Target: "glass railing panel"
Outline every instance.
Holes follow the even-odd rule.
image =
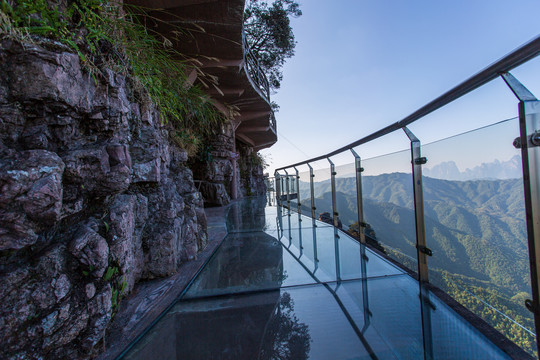
[[[267,207],[275,207],[276,205],[276,191],[275,178],[265,178],[266,194]]]
[[[434,253],[428,260],[430,281],[531,354],[536,353],[533,315],[524,307],[524,301],[531,297],[522,172],[520,151],[511,144],[519,134],[518,119],[510,119],[473,131],[422,146],[422,154],[429,160],[423,169],[425,223],[427,245]]]
[[[309,227],[307,228],[302,228],[302,253],[299,259],[310,271],[314,272],[318,265],[317,239],[317,227]],[[322,281],[328,281],[325,279],[319,279]],[[310,220],[306,220],[305,223],[306,223]],[[304,218],[307,219],[307,217]]]
[[[331,172],[329,162],[324,160],[311,164],[314,169],[314,185],[315,211],[316,218],[329,226],[333,226],[332,215],[333,211],[332,206],[331,177]]]
[[[284,244],[291,252],[294,256],[298,258],[303,255],[303,242],[302,223],[298,221],[298,226],[292,229],[286,234],[288,237],[288,241],[285,241]],[[298,214],[293,214],[294,218],[298,218]]]
[[[305,166],[301,168],[303,169],[299,169],[299,194],[301,206],[301,213],[311,218],[312,214],[312,210],[310,186],[310,176],[309,167]]]
[[[393,275],[404,274],[403,270],[392,264],[382,257],[374,252],[360,245],[358,241],[347,233],[338,232],[339,264],[340,262],[340,280],[347,280],[374,277]]]
[[[366,242],[382,251],[392,258],[412,271],[417,271],[416,250],[416,237],[414,203],[412,183],[412,171],[410,150],[405,150],[364,160],[362,160],[362,184],[364,217],[366,225],[363,230],[366,236]]]
[[[336,203],[340,228],[344,231],[354,234],[358,233],[358,211],[357,202],[355,163],[349,163],[340,166],[336,166]]]
[[[295,173],[294,169],[288,169],[289,175],[287,178],[288,179],[289,187],[289,197],[291,209],[293,211],[297,211],[298,205],[297,179],[296,173]]]
[[[286,187],[287,182],[287,178],[285,175],[281,174],[280,179],[280,198],[282,205],[286,206],[287,204],[286,200],[287,198],[287,185]]]
[[[463,320],[455,311],[437,297],[430,293],[429,298],[433,306],[425,309],[429,311],[429,315],[431,326],[431,338],[433,346],[434,359],[507,359],[511,358],[496,346],[479,331],[468,322]]]

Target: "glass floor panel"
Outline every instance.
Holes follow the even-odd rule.
[[[228,214],[227,223],[229,234],[183,296],[125,355],[124,359],[424,359],[424,338],[422,330],[419,290],[417,281],[369,249],[365,249],[348,235],[329,226],[314,226],[311,219],[303,217],[297,228],[280,226],[278,216],[283,214],[274,207],[264,207],[265,201],[258,199],[250,199],[233,204]],[[430,294],[431,333],[426,337],[432,344],[434,359],[503,359],[510,358],[436,297]]]
[[[264,232],[252,232],[250,233],[234,233],[228,235],[218,250],[186,293],[185,297],[195,297],[269,289],[279,289],[280,287],[316,283],[317,281],[305,271],[299,263],[286,251],[278,240]]]

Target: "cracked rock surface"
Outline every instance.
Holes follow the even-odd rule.
[[[206,244],[206,222],[201,195],[194,186],[192,172],[186,167],[187,153],[171,143],[152,103],[140,104],[133,99],[128,79],[107,69],[97,83],[82,69],[78,55],[57,49],[53,51],[37,45],[26,45],[3,39],[0,44],[0,251],[0,359],[62,358],[81,359],[92,357],[98,349],[121,298],[131,292],[139,280],[173,275],[181,263],[193,259]]]

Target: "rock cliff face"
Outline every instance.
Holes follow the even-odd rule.
[[[262,164],[254,162],[254,153],[252,148],[240,142],[235,140],[234,131],[231,124],[222,128],[222,133],[218,135],[210,141],[210,148],[205,159],[200,159],[196,163],[192,164],[197,185],[203,196],[206,205],[211,206],[222,206],[230,203],[232,196],[232,188],[234,179],[233,174],[235,170],[234,168],[233,161],[237,161],[236,173],[238,196],[240,198],[247,196],[264,195],[266,191]]]
[[[211,140],[204,159],[200,159],[192,164],[194,175],[207,206],[221,206],[229,204],[231,200],[231,189],[233,181],[233,159],[237,156],[234,151],[234,132],[231,124],[223,127],[222,131]]]
[[[241,143],[237,142],[236,147],[238,151],[239,155],[238,167],[237,168],[240,185],[240,197],[264,195],[266,192],[266,187],[264,179],[263,167],[262,164],[257,162],[258,157],[254,153],[253,149]]]
[[[175,272],[179,264],[193,258],[206,243],[206,220],[201,196],[194,186],[192,173],[185,165],[187,154],[170,143],[152,104],[133,101],[128,79],[107,69],[96,82],[82,68],[77,55],[58,48],[52,51],[36,45],[25,45],[5,40],[0,43],[0,303],[0,358],[87,358],[101,340],[121,297],[130,292],[138,280],[170,275]]]

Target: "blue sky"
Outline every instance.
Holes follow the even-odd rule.
[[[273,174],[273,169],[327,153],[401,119],[540,33],[540,1],[519,0],[509,1],[487,0],[452,1],[402,0],[299,0],[304,15],[291,21],[297,42],[295,57],[289,59],[284,68],[284,78],[281,89],[271,98],[282,107],[277,114],[279,143],[261,152],[270,163],[269,172]],[[517,102],[502,80],[498,79],[491,83],[410,126],[411,130],[425,143],[487,125],[517,115]],[[370,157],[406,148],[408,143],[404,133],[396,133],[358,149],[363,158]],[[540,59],[538,58],[511,72],[540,98]],[[352,157],[348,155],[334,158],[336,164],[352,161]]]

